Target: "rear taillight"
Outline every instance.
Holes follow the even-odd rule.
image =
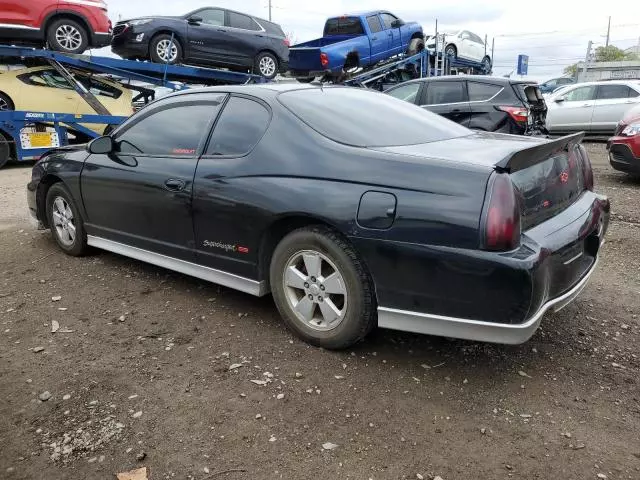
[[[594,187],[594,178],[591,163],[585,148],[581,145],[578,146],[582,162],[583,179],[585,188],[586,190],[593,191]]]
[[[529,114],[529,110],[523,107],[505,106],[498,106],[497,108],[502,111],[508,113],[513,120],[519,123],[527,123]]]
[[[320,60],[322,67],[327,67],[329,63],[329,61],[328,57],[326,53],[321,53],[320,56]]]
[[[483,216],[483,249],[494,251],[506,251],[516,249],[520,242],[521,230],[520,211],[516,194],[513,184],[508,174],[500,173],[495,173],[489,181],[488,196],[485,202],[485,208]]]
[[[290,45],[290,40],[288,38],[285,38],[284,37],[283,42],[286,47],[290,47],[291,43]]]

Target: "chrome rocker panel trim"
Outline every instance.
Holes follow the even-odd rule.
[[[598,256],[596,260],[591,268],[573,288],[562,295],[548,301],[527,322],[520,324],[505,324],[428,314],[382,307],[378,307],[378,326],[383,328],[439,336],[494,343],[507,344],[520,344],[526,342],[537,330],[545,313],[552,307],[555,313],[570,303],[583,291],[598,263]]]
[[[262,296],[269,293],[265,281],[260,282],[204,266],[149,251],[99,237],[87,235],[87,242],[90,246],[128,257],[214,283],[256,296]]]

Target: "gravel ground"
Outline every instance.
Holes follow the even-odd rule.
[[[612,197],[613,219],[598,270],[581,296],[561,312],[547,315],[539,332],[523,346],[501,346],[382,331],[350,351],[336,353],[309,347],[285,331],[270,298],[258,299],[108,253],[77,259],[59,253],[48,232],[35,232],[27,222],[24,190],[30,171],[28,165],[2,170],[0,231],[0,479],[112,479],[116,473],[147,466],[152,479],[402,479],[429,478],[456,479],[640,479],[640,319],[640,199],[640,184],[609,169],[603,144],[589,144],[599,191]]]

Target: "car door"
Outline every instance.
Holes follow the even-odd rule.
[[[466,31],[462,31],[459,36],[458,41],[458,55],[459,57],[471,60],[476,60],[476,56],[474,42],[472,41],[470,32]]]
[[[252,175],[252,165],[263,160],[252,153],[269,127],[272,113],[268,106],[255,98],[242,95],[232,95],[217,122],[205,153],[200,160],[196,171],[193,204],[197,262],[202,265],[243,277],[255,277],[258,256],[254,218],[261,215],[258,196],[252,197],[251,183],[260,180]],[[242,285],[237,285],[240,290],[247,291]]]
[[[624,84],[613,84],[602,84],[598,85],[592,120],[592,131],[604,133],[614,133],[617,123],[621,120],[628,109],[638,102],[638,92]]]
[[[399,27],[393,28],[392,25],[394,21],[398,20],[397,17],[389,13],[381,13],[380,15],[384,28],[384,32],[386,33],[388,40],[388,56],[396,55],[403,52],[402,43],[401,32]]]
[[[473,59],[479,62],[481,62],[485,55],[485,46],[484,42],[480,37],[470,31],[469,34],[474,56]]]
[[[191,262],[195,258],[191,202],[193,190],[193,178],[197,163],[213,121],[226,98],[225,94],[192,94],[176,98],[163,99],[141,111],[113,134],[116,151],[107,155],[89,155],[81,176],[82,197],[87,216],[86,229],[88,234],[131,247]]]
[[[370,33],[371,55],[372,63],[375,63],[385,58],[389,47],[389,39],[383,28],[379,15],[371,15],[366,18]]]
[[[253,66],[255,58],[260,51],[271,46],[267,36],[266,38],[264,29],[250,16],[231,11],[227,11],[226,18],[226,46],[225,48],[227,56],[225,59],[227,63],[240,65]]]
[[[422,94],[421,106],[429,110],[464,126],[469,125],[470,115],[470,106],[467,97],[465,81],[461,80],[431,81],[426,84]]]
[[[226,19],[226,10],[215,8],[209,8],[194,12],[188,21],[188,51],[187,56],[194,59],[207,61],[211,63],[223,62],[229,55],[229,50],[227,42],[228,35],[225,23]]]
[[[12,25],[22,26],[31,25],[40,18],[43,12],[53,4],[57,4],[57,0],[0,0],[0,19],[1,29],[4,30]]]
[[[500,127],[499,122],[504,119],[504,112],[496,109],[494,99],[504,90],[504,86],[500,85],[475,81],[467,81],[467,89],[470,109],[469,122],[465,126],[473,129],[487,131],[497,131]]]
[[[583,85],[585,86],[565,87],[566,89],[554,96],[548,104],[547,121],[547,128],[551,131],[591,131],[591,122],[596,94],[596,85]]]

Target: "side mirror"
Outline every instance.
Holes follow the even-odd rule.
[[[203,19],[201,17],[193,16],[188,19],[188,23],[192,25],[198,25],[202,23],[203,21]]]
[[[398,28],[402,27],[405,23],[404,21],[400,19],[395,19],[397,20],[392,21],[391,26],[393,28]]]
[[[565,101],[567,99],[563,96],[560,96],[556,98],[553,100],[557,103],[560,103]]]
[[[102,155],[106,155],[114,152],[115,148],[115,143],[111,136],[103,136],[95,139],[89,143],[88,148],[89,153],[94,154]]]

